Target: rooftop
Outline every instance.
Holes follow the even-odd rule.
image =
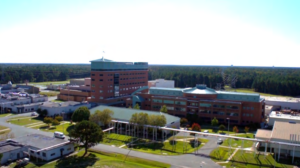
[[[108,106],[101,105],[94,108],[90,109],[91,114],[95,113],[96,109],[97,110],[103,111],[105,109],[109,109],[114,112],[114,115],[111,117],[117,120],[128,121],[130,120],[132,115],[136,113],[142,113],[140,112],[146,113],[149,115],[164,115],[166,118],[166,122],[167,124],[180,120],[180,118],[164,113],[154,111],[142,110],[135,109],[123,108]]]
[[[299,134],[300,136],[300,123],[283,122],[279,121],[275,121],[275,123],[272,132],[271,138],[273,139],[288,140],[292,140],[291,134],[292,135],[297,135],[297,138]],[[299,142],[299,139],[298,140]]]
[[[299,120],[300,122],[300,116],[298,115],[284,114],[280,112],[273,111],[269,114],[269,118],[279,118],[285,120],[283,119],[288,120]]]
[[[257,138],[269,139],[271,137],[272,131],[270,130],[258,129],[255,136]]]
[[[29,135],[13,139],[15,141],[21,144],[26,145],[40,149],[42,149],[47,148],[52,146],[61,144],[62,143],[68,142],[68,141],[61,139],[56,138],[42,135],[40,134],[31,134]]]
[[[23,147],[24,146],[20,144],[12,141],[8,141],[6,140],[1,142],[0,143],[0,153],[4,153],[6,152],[15,150]]]
[[[64,107],[77,105],[82,103],[73,101],[68,101],[66,102],[59,103],[57,102],[45,102],[44,101],[43,106],[50,107]]]

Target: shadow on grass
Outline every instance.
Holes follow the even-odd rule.
[[[189,142],[192,148],[196,148],[200,146],[201,144],[202,143],[198,140],[190,140],[190,142]]]
[[[88,155],[84,157],[80,156],[70,156],[66,158],[59,160],[56,163],[55,168],[83,168],[87,167],[92,166],[99,160],[95,154],[89,153],[88,154]]]
[[[70,125],[72,126],[70,126],[65,130],[69,133],[74,129],[75,125]]]

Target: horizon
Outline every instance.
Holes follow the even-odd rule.
[[[230,0],[226,1],[217,0],[213,1],[198,0],[178,1],[165,0],[161,1],[155,0],[150,2],[129,0],[125,2],[117,0],[107,2],[94,0],[78,1],[65,0],[41,1],[28,0],[25,4],[22,0],[11,1],[5,0],[0,2],[0,49],[1,62],[18,63],[38,63],[43,62],[47,63],[80,64],[89,63],[90,60],[98,59],[104,56],[116,61],[133,62],[149,62],[149,64],[172,65],[189,65],[193,66],[199,64],[207,66],[213,65],[226,66],[234,65],[238,66],[279,67],[300,67],[296,59],[300,56],[300,22],[298,22],[300,12],[297,7],[300,6],[300,1],[294,0],[289,1],[271,0],[261,1],[257,0],[247,1]]]

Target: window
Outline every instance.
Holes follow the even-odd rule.
[[[93,96],[90,97],[93,99],[95,99],[95,97]]]
[[[211,107],[211,104],[205,103],[200,103],[200,107]]]
[[[100,93],[103,93],[103,90],[99,90]]]
[[[72,149],[70,148],[67,149],[68,151]]]
[[[51,156],[54,156],[55,154],[56,153],[52,153]]]
[[[153,102],[158,103],[162,103],[162,100],[158,99],[153,99]]]
[[[90,86],[95,87],[95,85],[93,84]]]
[[[182,101],[175,101],[175,104],[178,105],[186,105],[186,102]]]
[[[103,81],[103,79],[99,79],[99,81]]]
[[[92,81],[95,81],[95,79],[92,79]]]
[[[99,74],[99,76],[103,76],[103,74]]]
[[[103,99],[103,97],[100,97],[100,99]]]
[[[95,76],[95,74],[92,74],[92,76]]]
[[[42,152],[44,153],[42,153],[43,157],[46,157],[46,153]]]
[[[174,104],[174,101],[168,100],[167,100],[162,101],[166,104]]]

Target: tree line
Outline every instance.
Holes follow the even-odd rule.
[[[232,67],[210,66],[180,66],[150,65],[149,68],[148,79],[151,80],[162,78],[175,81],[175,87],[183,88],[186,87],[193,87],[197,84],[205,84],[211,88],[215,88],[218,86],[224,87],[226,85],[237,88],[248,88],[260,92],[280,95],[293,96],[299,96],[300,94],[300,69],[298,68],[286,68],[264,67]],[[77,78],[90,77],[90,64],[0,64],[1,83],[6,83],[11,80],[14,83],[21,83],[27,80],[30,82],[57,81],[63,81],[72,78]]]

